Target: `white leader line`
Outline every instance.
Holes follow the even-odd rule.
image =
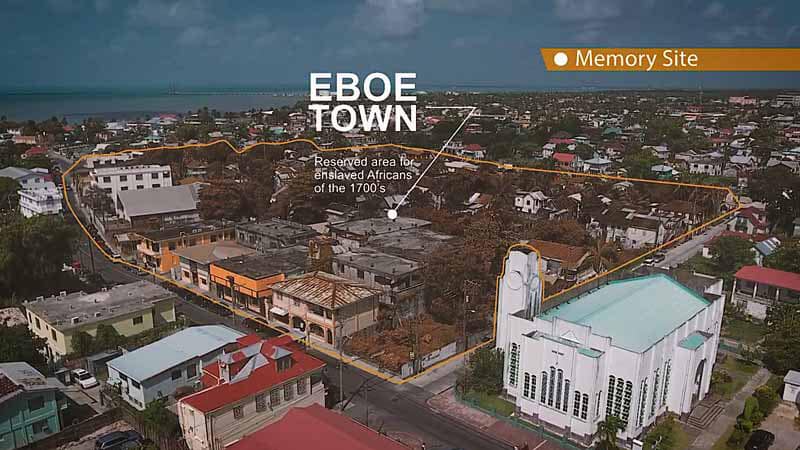
[[[430,162],[410,188],[402,198],[394,207],[394,211],[398,210],[405,201],[412,191],[416,188],[420,181],[426,174],[453,139],[460,131],[470,118],[477,108],[474,106],[452,106],[448,107],[427,107],[430,108],[442,109],[457,108],[470,108],[470,111],[461,123]]]

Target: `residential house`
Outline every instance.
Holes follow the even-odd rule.
[[[614,281],[551,307],[542,303],[536,255],[528,250],[513,249],[506,258],[504,273],[498,281],[498,302],[496,347],[507,355],[503,369],[503,391],[514,402],[519,420],[546,425],[550,431],[591,446],[598,431],[598,424],[614,415],[622,424],[617,436],[621,439],[635,439],[666,413],[688,414],[709,392],[713,367],[716,358],[725,301],[721,280],[703,276],[702,291],[687,287],[667,275],[660,274]]]
[[[663,180],[671,180],[675,178],[680,173],[672,167],[668,165],[659,164],[651,167],[651,172],[656,179]]]
[[[0,450],[11,450],[25,447],[61,430],[60,411],[59,405],[57,400],[58,386],[26,362],[6,362],[0,364]]]
[[[656,146],[643,146],[642,149],[650,150],[653,154],[653,155],[662,160],[666,160],[670,158],[670,152],[668,146],[664,145],[660,145]]]
[[[719,159],[713,159],[705,158],[689,162],[689,172],[692,174],[701,174],[711,176],[722,176],[723,161]]]
[[[314,404],[324,405],[325,389],[321,381],[321,373],[326,363],[309,355],[288,335],[265,340],[256,335],[249,335],[239,339],[236,347],[222,354],[216,362],[204,367],[201,378],[202,390],[182,398],[177,403],[177,413],[185,442],[189,450],[222,450],[239,440],[278,420],[293,408],[305,407]],[[314,428],[301,430],[306,434],[315,434]]]
[[[91,169],[89,173],[91,184],[105,191],[114,202],[115,209],[120,213],[119,196],[121,192],[167,187],[172,186],[171,166],[167,165],[123,165],[98,166]]]
[[[202,368],[216,361],[226,346],[236,343],[244,334],[223,325],[208,325],[188,328],[118,357],[108,362],[108,384],[119,389],[121,398],[138,410],[143,410],[151,401],[172,396],[178,388],[199,388]]]
[[[606,158],[598,156],[584,161],[583,168],[583,172],[586,172],[596,174],[606,174],[611,167],[612,161]]]
[[[727,229],[731,231],[736,231],[745,233],[749,235],[764,234],[768,233],[769,227],[765,209],[755,205],[750,205],[734,213],[733,219],[727,223]]]
[[[256,222],[247,222],[236,224],[236,239],[239,244],[261,251],[269,249],[282,248],[293,246],[300,244],[306,245],[308,240],[318,235],[316,231],[309,226],[286,220],[273,218],[262,221]]]
[[[556,152],[551,156],[555,161],[556,168],[561,170],[572,171],[578,171],[582,168],[583,164],[581,158],[576,154]]]
[[[242,246],[235,241],[224,240],[211,243],[176,249],[172,253],[179,258],[179,265],[172,269],[172,277],[179,281],[196,287],[206,292],[210,292],[210,264],[230,258],[254,254],[256,250]]]
[[[407,446],[403,445],[384,434],[365,426],[344,414],[326,408],[316,403],[308,406],[291,408],[281,419],[232,444],[225,450],[274,450],[297,449],[356,450],[410,450]],[[307,430],[314,430],[311,434]]]
[[[550,241],[538,240],[531,240],[530,245],[537,249],[542,260],[542,267],[545,278],[550,284],[556,281],[554,280],[562,279],[569,282],[581,281],[595,274],[590,261],[591,252],[583,247],[573,246]]]
[[[136,229],[155,229],[200,221],[200,215],[198,210],[199,200],[199,192],[202,186],[199,182],[193,184],[137,190],[121,191],[117,196],[118,214],[128,227]]]
[[[63,197],[61,192],[52,181],[46,181],[40,186],[33,188],[28,188],[18,191],[20,213],[25,217],[29,218],[38,215],[56,215],[61,213],[62,209],[62,201]]]
[[[668,232],[663,219],[629,210],[622,210],[607,210],[591,219],[598,225],[600,235],[604,234],[607,242],[617,242],[627,249],[659,246],[668,240]]]
[[[149,281],[138,281],[132,283],[119,285],[91,294],[77,292],[68,294],[62,291],[59,295],[46,298],[41,297],[24,303],[27,312],[28,328],[36,335],[46,340],[45,353],[50,360],[57,360],[74,352],[73,341],[74,334],[81,331],[94,336],[99,325],[112,326],[121,336],[133,336],[175,320],[174,304],[177,299],[177,295]]]
[[[367,247],[361,247],[340,254],[334,255],[332,268],[335,275],[368,285],[369,287],[381,289],[386,293],[381,298],[381,302],[391,310],[397,311],[402,315],[415,315],[424,310],[422,293],[423,285],[422,264],[396,255],[389,254]]]
[[[248,309],[265,317],[269,317],[270,305],[272,294],[272,285],[290,276],[304,273],[308,251],[306,246],[295,246],[282,249],[268,250],[267,254],[256,254],[225,259],[210,264],[210,289],[212,294],[223,300]]]
[[[159,273],[165,274],[170,272],[180,264],[180,257],[173,252],[179,249],[224,241],[232,241],[234,237],[234,228],[232,223],[205,221],[151,231],[142,231],[137,233],[141,241],[137,244],[138,261],[144,266]]]
[[[340,346],[343,338],[361,330],[370,328],[377,323],[380,300],[385,293],[380,289],[324,272],[312,272],[272,284],[272,304],[270,312],[273,319],[305,334],[311,338],[332,345]]]
[[[534,215],[538,213],[540,209],[546,206],[550,198],[540,190],[535,191],[517,191],[515,195],[514,207],[519,211]]]
[[[1,169],[0,170],[0,178],[11,178],[19,184],[21,189],[29,189],[44,186],[50,177],[47,170],[38,168],[32,169],[13,167],[6,167]]]
[[[795,309],[800,303],[800,274],[752,265],[748,265],[738,270],[734,276],[731,301],[740,305],[748,315],[762,320],[766,318],[767,310],[779,302],[791,305]]]

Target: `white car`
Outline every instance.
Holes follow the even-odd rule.
[[[97,379],[84,369],[76,369],[71,372],[73,380],[77,382],[83,389],[91,388],[99,385]]]

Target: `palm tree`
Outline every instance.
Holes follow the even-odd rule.
[[[612,242],[607,242],[607,236],[605,230],[601,235],[596,238],[590,248],[590,257],[592,266],[597,273],[600,273],[612,267],[619,257],[617,250],[616,244]]]
[[[600,439],[594,450],[618,450],[617,441],[617,432],[623,428],[623,422],[618,416],[607,416],[605,420],[598,423],[598,434]]]

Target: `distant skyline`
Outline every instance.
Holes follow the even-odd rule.
[[[787,0],[764,2],[704,0],[361,0],[270,2],[191,0],[5,0],[1,36],[4,43],[0,56],[5,63],[0,75],[0,90],[36,90],[58,87],[91,87],[291,86],[306,87],[309,71],[416,72],[419,87],[463,85],[541,89],[620,88],[800,88],[799,73],[547,73],[539,55],[539,47],[609,46],[614,47],[800,47],[799,1]]]

